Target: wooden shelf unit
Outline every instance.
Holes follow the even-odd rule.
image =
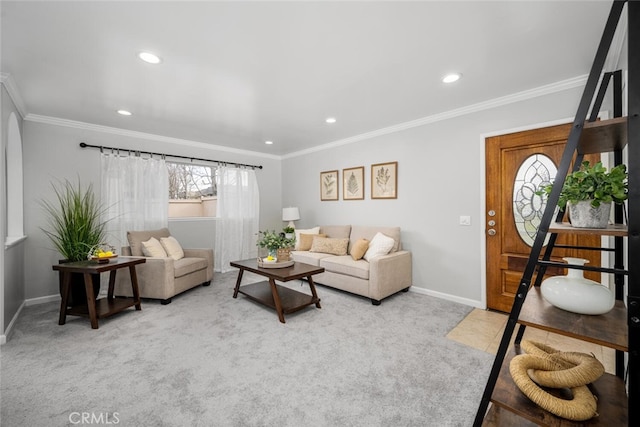
[[[612,152],[616,150],[621,150],[626,146],[628,141],[627,126],[627,117],[618,117],[611,119],[585,123],[584,128],[579,141],[577,150],[579,154],[588,154],[608,152]]]
[[[492,403],[536,425],[565,427],[576,426],[601,426],[606,427],[627,425],[628,401],[624,382],[615,375],[605,374],[589,386],[592,392],[598,398],[598,416],[583,422],[575,422],[558,417],[541,408],[524,395],[514,382],[509,371],[509,365],[514,356],[520,353],[516,345],[507,355],[503,362],[493,395],[491,399]],[[499,419],[492,425],[501,426],[521,425],[521,423],[513,424],[506,424],[504,419]],[[565,399],[569,397],[570,390],[563,390]]]
[[[626,307],[622,301],[616,301],[614,308],[607,314],[594,316],[578,314],[559,309],[548,303],[542,296],[539,287],[533,287],[528,294],[519,317],[518,323],[562,335],[593,343],[622,351],[628,351],[628,341],[627,314]]]
[[[588,234],[592,235],[594,234],[604,236],[613,236],[626,237],[628,234],[628,227],[623,224],[612,224],[603,229],[583,228],[572,227],[570,223],[564,222],[560,223],[556,222],[550,225],[549,230],[550,233],[557,233]]]
[[[574,228],[570,224],[553,222],[555,204],[572,162],[580,163],[584,154],[613,152],[616,165],[622,162],[622,149],[627,148],[629,183],[628,211],[634,214],[640,210],[640,128],[640,60],[637,49],[640,42],[640,2],[617,0],[613,3],[565,149],[555,182],[520,283],[474,423],[474,427],[487,426],[537,425],[552,426],[640,426],[640,320],[640,265],[637,261],[640,257],[640,218],[630,214],[626,225],[616,224],[603,229]],[[509,372],[510,361],[520,352],[519,343],[525,327],[532,327],[616,349],[616,375],[605,374],[589,386],[598,401],[598,416],[583,422],[575,422],[560,418],[541,408],[524,395],[514,382]],[[612,236],[615,268],[594,268],[598,271],[614,274],[617,300],[613,310],[605,315],[593,316],[576,314],[556,308],[543,299],[539,287],[534,285],[534,278],[540,279],[548,267],[556,267],[557,263],[550,262],[557,235],[563,233]],[[628,117],[622,117],[622,104],[623,88],[621,70],[603,73],[603,67],[624,7],[628,15],[628,41],[628,73],[627,78]],[[591,122],[585,122],[589,108],[593,105],[592,118],[599,109],[612,76],[614,119]],[[510,343],[517,324],[521,324],[514,345]],[[621,209],[615,210],[616,221],[623,222]],[[602,82],[596,96],[597,81],[602,74]],[[627,288],[626,305],[623,299],[623,288]],[[625,251],[628,268],[623,267]],[[551,233],[551,239],[546,243],[547,233]],[[576,266],[566,266],[570,268],[588,269]]]

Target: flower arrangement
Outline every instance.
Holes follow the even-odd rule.
[[[287,238],[284,232],[277,233],[271,229],[266,231],[259,231],[258,234],[257,246],[268,249],[270,251],[275,251],[278,249],[289,248],[295,246],[295,237],[291,238]]]

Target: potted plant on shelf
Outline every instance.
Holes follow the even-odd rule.
[[[268,252],[268,256],[265,258],[267,262],[285,261],[289,261],[291,247],[293,247],[295,243],[295,237],[291,238],[286,237],[285,232],[276,233],[275,231],[271,230],[259,231],[257,245],[261,248],[266,248]]]
[[[627,171],[624,164],[617,165],[609,171],[599,162],[592,166],[588,161],[584,161],[579,170],[573,172],[566,177],[558,201],[558,206],[563,210],[568,210],[571,226],[582,228],[606,228],[609,218],[611,203],[622,204],[628,197]],[[549,195],[554,185],[550,184],[542,188],[538,193]]]
[[[104,210],[95,195],[91,184],[83,189],[78,181],[77,186],[66,180],[57,185],[52,184],[55,196],[55,202],[45,200],[41,202],[41,206],[49,216],[47,227],[41,228],[64,258],[61,263],[87,260],[91,255],[92,250],[100,245],[104,240],[106,222],[101,219]],[[86,304],[86,294],[83,275],[74,273],[71,278],[72,284],[68,298],[68,306]],[[100,275],[92,275],[94,291],[94,295],[97,295],[100,287]],[[60,292],[62,283],[60,279]]]

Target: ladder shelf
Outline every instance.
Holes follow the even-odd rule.
[[[640,56],[636,53],[640,42],[640,1],[614,0],[565,148],[560,165],[525,268],[505,328],[474,422],[475,427],[509,426],[513,425],[578,426],[613,426],[640,425],[640,263],[640,224],[637,216],[640,209],[640,150]],[[510,361],[521,351],[519,343],[527,326],[614,349],[616,353],[616,375],[606,373],[588,386],[598,399],[598,415],[587,421],[576,422],[558,417],[543,409],[526,397],[514,382],[509,371]],[[600,229],[574,228],[569,224],[552,220],[566,175],[573,164],[574,170],[578,168],[585,154],[613,152],[615,165],[622,163],[622,151],[627,149],[629,179],[628,202],[629,219],[623,219],[623,210],[618,206],[614,213],[616,224]],[[616,300],[614,308],[608,313],[596,316],[576,314],[556,308],[544,300],[539,286],[547,268],[579,269],[614,274]],[[587,248],[557,244],[558,248],[598,250],[613,252],[614,268],[570,265],[552,261],[552,252],[558,235],[567,233],[610,236],[613,248]],[[628,117],[622,117],[622,70],[603,73],[605,60],[624,7],[628,16],[628,77],[627,81]],[[613,107],[615,119],[596,120],[611,77],[613,77]],[[563,390],[546,390],[559,397],[571,398],[571,394],[563,396]],[[625,269],[624,250],[630,267]],[[601,76],[603,80],[596,95],[596,88]],[[593,108],[587,122],[587,113],[592,103]],[[514,341],[515,328],[519,323],[520,327]],[[623,293],[626,288],[626,303]]]
[[[592,392],[598,399],[598,416],[583,422],[574,422],[556,416],[538,406],[522,393],[513,380],[509,371],[509,363],[514,356],[521,353],[517,345],[513,347],[506,356],[501,368],[491,400],[493,405],[503,408],[536,425],[565,427],[576,426],[600,426],[604,427],[619,426],[627,426],[628,401],[624,382],[616,376],[611,374],[605,374],[589,386]],[[501,418],[492,424],[498,426],[519,425],[523,423],[508,424]],[[560,397],[569,398],[569,389],[560,391]]]

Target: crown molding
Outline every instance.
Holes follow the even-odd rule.
[[[13,78],[10,74],[0,72],[0,82],[6,89],[8,93],[20,115],[24,118],[27,114],[27,110],[24,102],[22,98],[19,93],[18,89]]]
[[[396,132],[405,130],[453,118],[519,102],[546,95],[564,91],[578,87],[583,87],[586,83],[588,75],[583,75],[546,85],[497,98],[429,116],[411,121],[383,128],[369,132],[328,143],[304,150],[299,151],[281,156],[284,159],[292,158],[349,144]]]
[[[29,121],[39,123],[61,126],[122,136],[154,141],[209,150],[213,150],[269,159],[281,160],[280,156],[263,153],[247,150],[236,149],[231,147],[216,145],[208,143],[189,140],[135,131],[83,122],[41,115],[29,114],[23,119]]]

